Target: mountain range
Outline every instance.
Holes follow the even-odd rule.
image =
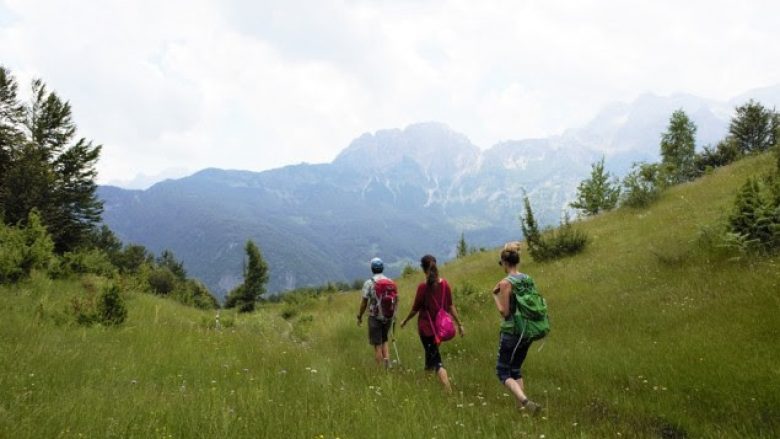
[[[262,172],[206,169],[186,177],[160,182],[145,190],[130,190],[101,185],[99,195],[104,202],[104,220],[124,242],[142,244],[156,253],[169,248],[183,261],[190,275],[199,278],[220,297],[242,281],[243,245],[250,238],[259,245],[270,266],[269,291],[276,292],[333,281],[348,281],[368,275],[368,260],[377,255],[385,260],[390,275],[396,275],[407,264],[415,265],[420,256],[429,252],[444,260],[452,258],[461,232],[470,246],[489,247],[521,237],[519,222],[523,195],[527,193],[540,223],[554,225],[575,195],[578,183],[589,175],[591,164],[605,155],[608,170],[622,177],[634,162],[659,160],[659,140],[672,112],[681,107],[697,125],[697,147],[715,143],[724,137],[735,106],[753,98],[772,108],[780,105],[780,85],[748,92],[724,103],[682,94],[665,97],[646,94],[629,103],[617,103],[606,107],[588,124],[553,137],[502,142],[482,151],[466,137],[441,123],[430,122],[363,134],[348,145],[331,163],[294,165]]]

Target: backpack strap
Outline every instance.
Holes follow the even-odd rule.
[[[446,281],[444,279],[440,279],[439,286],[440,284],[441,296],[441,303],[444,304],[445,302],[445,296],[444,289],[446,285]],[[436,305],[437,309],[443,309],[443,305],[440,306],[438,301],[436,301],[435,297],[432,292],[431,297]]]

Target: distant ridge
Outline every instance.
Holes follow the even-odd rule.
[[[143,244],[156,253],[170,248],[194,276],[200,278],[214,291],[222,295],[241,280],[242,246],[247,239],[256,240],[269,262],[271,273],[269,287],[274,292],[332,281],[348,281],[366,276],[366,262],[376,255],[384,257],[391,275],[398,274],[406,264],[413,264],[423,253],[433,253],[445,260],[455,255],[455,243],[463,232],[469,245],[489,247],[520,236],[518,217],[523,193],[527,192],[542,224],[555,224],[575,193],[577,185],[590,172],[590,164],[605,155],[608,169],[622,176],[635,161],[658,159],[658,141],[672,111],[682,107],[698,125],[697,146],[715,143],[725,135],[734,103],[747,101],[750,92],[723,103],[684,94],[662,97],[646,94],[629,103],[609,105],[581,129],[571,129],[556,137],[501,142],[483,151],[445,124],[429,122],[363,134],[351,142],[331,163],[293,165],[261,172],[208,168],[187,177],[160,182],[142,191],[103,186],[98,191],[105,204],[104,220],[124,241]],[[766,106],[780,106],[780,85],[756,90]]]

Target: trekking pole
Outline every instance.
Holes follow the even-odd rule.
[[[392,339],[393,345],[396,355],[398,365],[400,366],[401,364],[399,353],[396,342],[396,334],[395,323],[396,323],[395,319],[393,319],[392,332]]]

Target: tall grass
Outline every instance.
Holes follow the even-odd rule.
[[[118,328],[74,325],[68,309],[71,298],[84,293],[84,281],[51,281],[40,275],[0,291],[0,437],[291,437],[295,438],[436,437],[776,437],[780,435],[780,318],[780,262],[775,258],[730,260],[699,244],[697,233],[725,214],[744,178],[771,167],[771,157],[748,158],[696,181],[670,189],[648,210],[621,209],[580,223],[592,240],[583,254],[553,262],[537,263],[524,256],[520,269],[532,275],[550,304],[552,335],[532,347],[524,368],[528,394],[546,407],[541,418],[522,417],[494,375],[498,321],[489,291],[502,276],[495,252],[473,254],[441,267],[452,286],[468,334],[441,347],[456,392],[446,397],[434,377],[422,371],[422,349],[413,324],[396,334],[401,364],[388,372],[375,369],[365,327],[356,327],[359,293],[333,294],[289,304],[271,304],[248,316],[222,311],[223,330],[215,330],[215,312],[200,311],[145,294],[127,292],[128,320]],[[408,311],[416,283],[422,280],[420,273],[399,280],[402,315]]]

